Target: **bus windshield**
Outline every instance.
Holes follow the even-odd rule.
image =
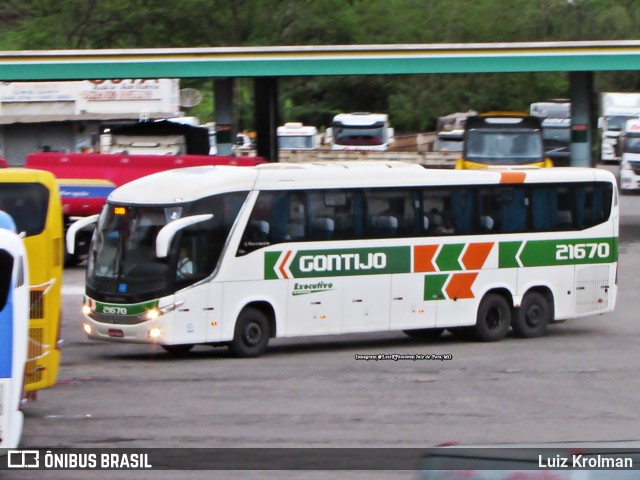
[[[462,133],[456,135],[448,134],[437,134],[436,142],[435,151],[448,151],[463,152],[463,137]]]
[[[40,234],[44,230],[47,218],[47,206],[49,202],[49,191],[43,184],[37,183],[8,183],[2,183],[2,188],[0,188],[0,209],[5,211],[15,220],[17,232],[24,232],[27,237],[29,237]]]
[[[168,206],[121,206],[107,203],[97,226],[87,267],[86,289],[97,299],[122,298],[142,301],[164,295],[194,283],[205,278],[213,273],[232,225],[246,197],[246,193],[229,193],[201,199],[194,202]],[[210,220],[192,225],[178,233],[167,258],[158,258],[155,254],[155,242],[159,231],[171,221],[203,213],[214,213]]]
[[[291,135],[289,136],[278,136],[278,145],[280,149],[313,149],[313,136],[307,135],[297,135],[295,136]]]
[[[466,159],[486,164],[499,165],[524,165],[543,161],[543,150],[542,139],[539,131],[526,131],[514,129],[508,131],[483,129],[481,130],[471,130],[467,132],[466,147]]]
[[[636,153],[636,154],[640,153],[640,136],[627,135],[624,144],[624,152],[629,153]]]
[[[356,146],[365,145],[383,145],[385,136],[384,125],[380,124],[381,125],[367,126],[336,126],[334,129],[335,143],[339,145],[352,145]]]
[[[637,118],[633,116],[615,115],[617,116],[610,116],[606,117],[607,125],[607,130],[612,131],[620,131],[624,130],[627,121],[631,119]]]

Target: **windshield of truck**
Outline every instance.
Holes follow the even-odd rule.
[[[436,140],[435,151],[448,151],[461,152],[463,149],[463,135],[455,136],[441,136],[439,134]]]
[[[45,186],[39,183],[0,183],[0,210],[4,210],[13,218],[18,233],[24,233],[27,237],[40,234],[44,230],[46,222],[49,199],[49,191]]]
[[[614,131],[620,131],[624,130],[627,121],[631,119],[638,118],[633,116],[607,116],[606,119],[606,124],[607,130]]]
[[[571,132],[569,128],[543,128],[543,138],[545,143],[557,143],[566,144],[570,143],[571,139]]]
[[[95,233],[88,261],[86,283],[87,291],[94,299],[106,301],[144,301],[172,293],[211,275],[216,267],[232,225],[246,197],[246,193],[238,192],[209,197],[189,203],[159,206],[139,206],[107,204],[100,217]],[[158,258],[155,253],[155,242],[159,231],[170,222],[182,218],[206,213],[213,214],[213,218],[190,226],[178,232],[166,258]]]
[[[278,136],[278,143],[279,149],[313,149],[314,147],[313,141],[315,137],[308,135],[292,135],[290,136]]]
[[[346,126],[342,125],[334,127],[334,142],[338,145],[351,145],[355,146],[370,145],[381,145],[385,143],[385,128],[383,124],[372,126]]]
[[[629,153],[640,153],[640,136],[631,135],[627,135],[624,144],[624,152]]]
[[[468,130],[465,148],[465,159],[475,162],[494,165],[524,165],[543,161],[543,146],[540,131],[522,130],[513,129],[505,130],[478,129],[478,130]]]

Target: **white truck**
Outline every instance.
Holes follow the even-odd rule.
[[[546,157],[550,158],[553,162],[554,166],[569,166],[571,162],[571,103],[567,100],[550,100],[530,104],[530,114],[541,119],[543,134],[543,139]]]
[[[619,178],[619,187],[621,192],[626,192],[640,189],[640,119],[627,120],[624,130],[618,139],[620,147],[621,155]]]
[[[100,153],[111,154],[136,155],[182,155],[186,154],[209,155],[210,151],[209,132],[208,128],[196,126],[187,123],[165,120],[158,120],[115,126],[105,129],[100,138]]]
[[[457,152],[462,153],[463,149],[464,126],[468,117],[477,115],[476,111],[471,110],[467,112],[457,112],[445,116],[439,117],[437,127],[434,151],[441,152]]]
[[[609,92],[601,94],[601,115],[598,120],[598,126],[601,130],[602,134],[601,149],[601,160],[604,162],[615,162],[620,160],[620,152],[618,148],[617,141],[628,120],[640,117],[640,93],[624,93]]]
[[[319,148],[318,135],[318,131],[316,127],[312,126],[305,126],[301,123],[297,122],[289,122],[282,126],[278,127],[277,131],[278,147],[281,150],[315,150]]]
[[[394,133],[394,129],[390,127],[388,114],[361,112],[356,112],[354,113],[342,113],[335,116],[332,122],[332,126],[328,128],[325,134],[327,143],[331,144],[331,150],[343,150],[382,151],[387,151],[393,141]]]

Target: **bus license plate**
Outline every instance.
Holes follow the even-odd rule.
[[[115,337],[120,338],[124,337],[124,333],[123,330],[119,329],[109,329],[108,331],[108,335],[111,337]]]

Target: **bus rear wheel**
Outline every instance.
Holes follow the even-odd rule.
[[[240,314],[237,320],[233,339],[229,345],[229,349],[234,356],[243,358],[250,357],[255,357],[261,355],[267,348],[270,336],[270,331],[268,319],[263,312],[258,309],[251,307],[246,307]]]
[[[481,301],[478,310],[476,324],[474,328],[475,337],[479,340],[487,342],[493,342],[502,340],[508,333],[511,323],[511,308],[508,302],[503,296],[489,292]]]
[[[546,331],[548,325],[552,319],[552,309],[549,300],[543,294],[533,291],[526,294],[512,321],[512,327],[515,335],[521,338],[531,338],[543,336]]]

